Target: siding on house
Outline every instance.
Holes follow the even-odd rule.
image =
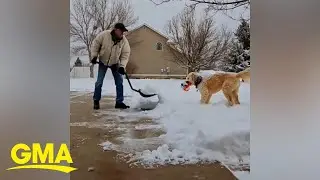
[[[172,61],[174,57],[169,48],[171,48],[167,44],[168,38],[153,29],[149,26],[145,24],[129,32],[126,37],[127,37],[131,46],[131,50],[130,63],[135,64],[137,68],[133,74],[161,74],[161,69],[166,69],[168,66],[171,75],[185,75],[188,71],[185,69],[180,67]],[[162,47],[161,51],[156,47]]]

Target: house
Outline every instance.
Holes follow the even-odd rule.
[[[187,69],[181,67],[173,62],[174,58],[171,48],[168,43],[169,38],[159,32],[146,24],[144,24],[132,30],[130,30],[126,36],[130,44],[131,48],[131,53],[129,62],[127,66],[127,72],[133,77],[169,77],[184,78],[187,72]]]

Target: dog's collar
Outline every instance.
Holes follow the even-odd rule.
[[[197,77],[195,81],[195,87],[198,88],[198,86],[202,81],[203,80],[202,76],[197,76]]]

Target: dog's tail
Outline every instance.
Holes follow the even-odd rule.
[[[236,77],[240,79],[241,79],[242,82],[250,82],[250,67],[236,74]]]

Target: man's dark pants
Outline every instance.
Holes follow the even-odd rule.
[[[110,66],[114,79],[114,80],[116,87],[116,104],[120,104],[123,103],[124,98],[123,95],[123,79],[122,75],[118,72],[118,66],[117,64],[115,65]],[[94,93],[93,100],[98,101],[102,100],[101,99],[101,94],[103,83],[108,67],[109,66],[107,66],[100,62],[99,64],[97,82],[96,80]]]

